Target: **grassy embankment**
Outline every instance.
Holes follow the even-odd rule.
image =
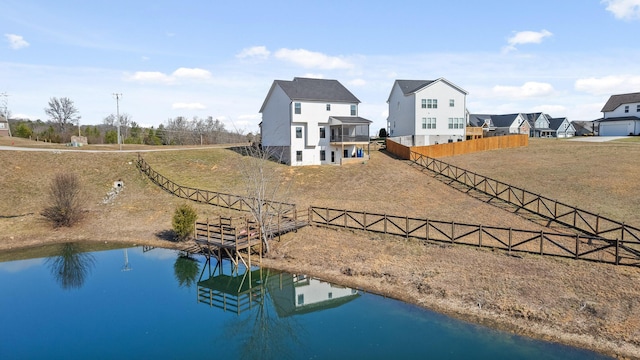
[[[640,357],[640,269],[529,255],[518,258],[503,253],[460,246],[424,245],[416,242],[358,232],[341,231],[312,227],[287,236],[274,245],[272,255],[264,261],[269,266],[318,276],[350,286],[366,289],[501,328],[594,349],[611,354]],[[0,249],[72,240],[119,241],[141,244],[170,245],[158,238],[157,233],[170,228],[171,214],[180,200],[162,191],[139,174],[134,165],[135,153],[68,153],[0,152],[0,181],[3,186],[0,208]],[[635,192],[640,144],[627,142],[585,143],[546,139],[532,140],[528,148],[494,151],[444,159],[462,167],[631,224],[640,224],[640,196]],[[534,229],[538,226],[517,216],[481,202],[448,187],[402,162],[377,151],[366,164],[295,168],[272,164],[288,188],[281,199],[301,206],[316,205],[461,222]],[[144,157],[155,169],[179,184],[242,195],[244,186],[238,168],[244,158],[236,153],[221,149],[145,153]],[[71,171],[80,175],[86,194],[87,219],[76,228],[51,230],[38,214],[44,206],[48,182],[58,171]],[[126,188],[108,204],[103,201],[114,180],[123,180]],[[225,212],[210,206],[197,205],[201,218]]]

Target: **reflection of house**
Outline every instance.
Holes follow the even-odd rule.
[[[296,275],[284,273],[269,277],[267,283],[267,287],[277,313],[281,317],[324,310],[340,306],[357,298],[359,294],[357,290],[340,286],[325,282],[302,275]]]
[[[599,136],[617,136],[640,135],[640,92],[636,93],[630,93],[626,94],[612,95],[601,110],[603,114],[603,118],[598,120],[599,124]]]
[[[0,136],[9,136],[9,124],[7,120],[4,116],[0,115]]]
[[[436,80],[396,80],[393,86],[388,99],[388,133],[390,137],[399,139],[393,141],[405,144],[410,143],[414,146],[430,145],[465,140],[466,118],[466,91],[445,79],[441,78]]]
[[[262,114],[261,130],[262,146],[271,150],[286,164],[297,165],[343,164],[352,161],[360,161],[368,156],[364,150],[369,145],[369,126],[371,121],[358,116],[358,105],[360,101],[337,80],[301,78],[295,77],[293,81],[275,80],[272,85],[260,110]]]
[[[233,312],[237,314],[249,310],[255,306],[260,305],[264,297],[264,282],[267,273],[263,270],[246,271],[243,273],[239,273],[235,270],[230,271],[231,275],[223,274],[222,266],[216,262],[215,269],[211,273],[211,259],[207,259],[205,267],[209,267],[210,277],[203,280],[202,277],[205,273],[204,269],[197,284],[198,296],[198,302],[227,311]]]

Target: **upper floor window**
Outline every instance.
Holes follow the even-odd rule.
[[[427,101],[426,99],[422,99],[421,102],[421,108],[427,108]]]
[[[296,138],[302,138],[302,127],[297,127],[295,128],[296,132]]]
[[[454,107],[455,105],[455,99],[450,99],[449,101],[449,105],[450,107]]]
[[[331,104],[326,104],[326,111],[330,111],[331,109]]]
[[[296,102],[294,105],[295,109],[294,113],[297,114],[301,114],[301,103]]]
[[[356,105],[351,105],[350,108],[350,115],[352,116],[356,116],[357,114],[357,109]]]
[[[427,108],[431,108],[436,109],[437,107],[437,99],[427,99]]]
[[[637,105],[637,107],[636,111],[639,112],[640,112],[640,105]]]
[[[627,104],[624,109],[624,112],[627,113],[629,112],[629,107]]]
[[[326,132],[325,127],[320,127],[319,130],[319,135],[321,139],[322,137],[322,139],[326,138]]]

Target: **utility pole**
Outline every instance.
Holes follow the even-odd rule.
[[[1,103],[4,110],[3,114],[7,123],[9,137],[12,137],[9,121],[8,114],[8,97],[9,95],[5,92],[1,93],[0,92],[0,97],[2,97]]]
[[[116,100],[117,108],[117,141],[119,145],[119,149],[122,150],[122,146],[120,129],[120,125],[119,106],[119,99],[122,97],[122,93],[113,93],[114,96]]]

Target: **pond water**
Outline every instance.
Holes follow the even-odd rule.
[[[64,244],[50,250],[46,258],[15,253],[17,260],[0,262],[0,359],[112,359],[116,358],[161,359],[193,358],[300,359],[356,358],[509,359],[602,359],[607,357],[588,351],[513,335],[460,321],[398,301],[306,277],[265,269],[246,272],[241,266],[237,272],[224,260],[222,266],[201,256],[188,257],[175,251],[140,247],[83,253],[78,244]]]

